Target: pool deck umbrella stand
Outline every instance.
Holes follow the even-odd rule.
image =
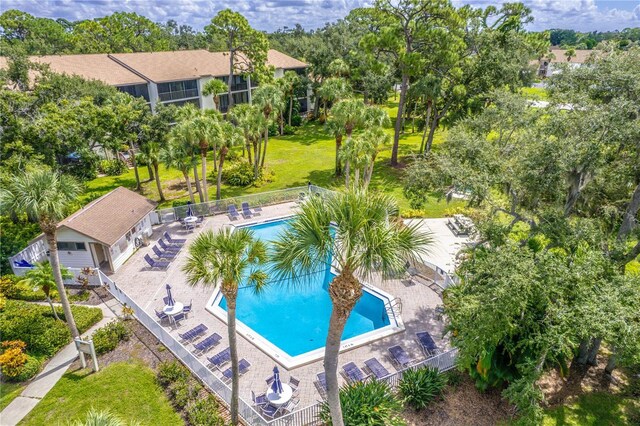
[[[280,378],[279,371],[277,366],[274,366],[273,372],[274,374],[274,379],[271,388],[275,393],[280,394],[283,392],[282,384]]]
[[[174,306],[175,302],[175,301],[172,296],[171,291],[171,287],[168,283],[166,286],[167,296],[167,306]]]

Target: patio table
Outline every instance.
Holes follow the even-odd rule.
[[[191,230],[194,228],[197,222],[198,218],[195,216],[188,216],[184,218],[184,223],[187,228]]]
[[[179,302],[175,302],[173,306],[167,305],[163,308],[163,312],[170,317],[170,318],[173,322],[173,317],[178,314],[183,312],[184,307],[183,303]]]
[[[272,405],[277,406],[281,406],[287,403],[291,400],[293,393],[291,386],[285,383],[282,383],[282,389],[283,391],[279,394],[272,390],[270,385],[266,394],[267,398]]]

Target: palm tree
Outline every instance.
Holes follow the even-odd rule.
[[[333,103],[345,98],[350,94],[351,90],[347,81],[342,78],[328,78],[317,91],[318,96],[322,99],[323,103],[324,113],[325,119],[327,116],[327,111],[328,103]]]
[[[216,116],[208,114],[202,114],[198,115],[184,125],[191,126],[198,144],[200,151],[202,172],[201,170],[202,188],[205,203],[209,201],[207,185],[207,159],[206,159],[209,148],[212,147],[214,154],[214,170],[217,169],[216,163],[216,155],[215,153],[217,148],[214,144],[215,140],[215,136],[219,129],[218,130],[219,121]]]
[[[164,202],[165,200],[160,179],[159,170],[160,156],[161,148],[159,143],[154,141],[149,141],[143,144],[142,144],[140,148],[142,156],[147,163],[153,167],[154,175],[157,188],[161,202]]]
[[[574,56],[575,58],[576,52],[574,48],[570,48],[566,50],[564,54],[567,60],[569,63]]]
[[[345,130],[344,122],[338,120],[343,117],[332,117],[331,119],[327,120],[324,127],[325,131],[331,135],[335,138],[335,176],[338,177],[342,175],[342,165],[340,156],[340,152],[342,145],[342,141],[344,136]]]
[[[278,80],[284,92],[289,100],[289,109],[288,124],[290,127],[292,122],[293,104],[294,100],[296,91],[301,83],[300,76],[294,71],[286,71],[283,77]]]
[[[432,242],[431,235],[420,230],[419,224],[405,225],[397,215],[397,205],[388,195],[379,193],[373,194],[360,190],[341,193],[325,198],[313,197],[302,205],[287,229],[273,244],[273,263],[281,278],[292,279],[326,267],[328,259],[338,272],[327,289],[333,304],[325,347],[324,364],[327,379],[328,399],[333,426],[344,425],[339,398],[338,375],[337,371],[341,338],[347,319],[362,294],[362,284],[357,277],[370,277],[375,273],[391,276],[403,270],[407,261],[417,260],[421,253],[425,253]]]
[[[52,267],[50,262],[41,262],[36,265],[36,267],[25,273],[24,277],[19,283],[42,290],[52,310],[54,316],[56,320],[60,320],[54,307],[51,298],[51,291],[56,285]],[[61,275],[63,279],[70,279],[74,277],[67,269],[61,266],[60,269]]]
[[[200,182],[198,171],[198,157],[200,157],[200,152],[199,141],[190,120],[196,115],[190,116],[191,109],[181,107],[179,116],[182,116],[183,121],[179,122],[170,132],[170,138],[181,139],[184,146],[191,156],[191,162],[194,176],[194,180],[199,197],[201,203],[205,201]]]
[[[218,169],[217,173],[216,196],[217,201],[221,199],[221,186],[223,165],[227,154],[232,147],[238,145],[242,144],[242,135],[239,129],[228,122],[224,122],[219,125],[220,135],[219,142],[218,144],[220,148]]]
[[[358,188],[359,182],[360,170],[364,168],[368,163],[368,152],[366,142],[360,138],[356,137],[348,140],[342,147],[340,151],[340,159],[344,162],[345,166],[344,172],[345,176],[345,188],[350,189],[350,176],[352,165],[355,175],[353,184],[354,188]]]
[[[380,151],[381,146],[388,144],[391,140],[390,135],[385,132],[382,127],[375,126],[365,130],[361,136],[362,139],[366,145],[368,160],[368,164],[364,172],[364,178],[363,185],[366,190],[370,183],[372,176],[375,162],[377,155]]]
[[[188,144],[185,144],[181,134],[180,126],[176,126],[172,130],[169,136],[169,142],[165,148],[161,150],[160,158],[167,168],[174,168],[181,171],[185,179],[189,196],[191,202],[195,204],[195,201],[189,171],[194,166],[195,160]]]
[[[220,95],[228,92],[228,86],[220,79],[215,78],[204,84],[203,90],[203,95],[207,96],[212,95],[216,110],[220,111],[219,105],[220,99]]]
[[[238,361],[236,334],[236,303],[238,290],[240,282],[258,292],[266,285],[267,275],[261,268],[266,260],[266,246],[262,241],[254,239],[252,231],[246,228],[239,228],[233,231],[227,228],[215,233],[211,230],[205,231],[199,235],[189,247],[188,257],[183,269],[186,274],[188,283],[193,286],[200,284],[207,286],[215,286],[220,282],[220,290],[226,300],[227,306],[227,320],[229,344],[232,367],[232,395],[230,407],[232,425],[238,425],[238,400],[239,384]]]
[[[231,119],[243,132],[245,137],[249,163],[254,165],[254,176],[257,180],[259,174],[260,154],[261,153],[260,144],[264,128],[266,127],[266,120],[263,114],[256,105],[250,104],[240,104],[231,109],[230,114]],[[253,145],[253,160],[252,162],[251,147]]]
[[[58,222],[64,218],[67,208],[72,201],[76,200],[81,192],[81,186],[75,179],[44,168],[40,168],[18,175],[12,176],[0,190],[0,208],[12,214],[25,213],[32,219],[38,221],[40,228],[44,234],[49,247],[51,267],[67,324],[74,339],[79,335],[67,296],[65,292],[58,254],[56,233]]]
[[[262,112],[265,118],[264,145],[261,158],[260,167],[264,167],[264,163],[266,155],[269,135],[269,126],[273,119],[277,117],[284,108],[285,104],[284,94],[275,84],[266,84],[260,86],[254,90],[252,97],[252,101]]]

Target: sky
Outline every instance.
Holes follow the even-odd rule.
[[[197,29],[202,29],[219,10],[228,7],[243,14],[255,28],[267,31],[274,31],[280,28],[291,27],[298,23],[307,29],[322,27],[326,22],[332,22],[345,16],[353,8],[370,5],[372,0],[234,0],[230,1],[210,0],[0,0],[0,10],[18,9],[39,17],[62,18],[70,20],[90,19],[104,16],[117,11],[135,12],[157,22],[165,22],[170,19],[174,19],[180,24],[187,24]],[[535,20],[528,28],[534,31],[553,28],[573,29],[580,31],[606,31],[640,26],[640,0],[522,0],[533,12]],[[452,0],[455,5],[471,4],[477,7],[485,7],[491,4],[498,6],[506,0]]]

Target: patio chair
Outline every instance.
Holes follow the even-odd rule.
[[[237,210],[235,204],[234,206],[233,204],[228,206],[228,216],[231,221],[238,219],[240,216],[240,215]]]
[[[175,259],[177,253],[168,251],[162,252],[155,244],[152,248],[152,249],[156,256],[160,259],[166,259],[171,260]]]
[[[258,407],[261,407],[266,405],[269,404],[269,400],[267,398],[265,393],[259,394],[261,395],[256,396],[255,392],[252,389],[251,393],[253,404]]]
[[[204,221],[204,216],[198,216],[196,222],[196,226],[200,226]]]
[[[381,379],[391,374],[380,362],[377,358],[372,358],[364,362],[366,367],[377,379]]]
[[[198,325],[184,333],[178,333],[179,337],[183,340],[186,341],[191,341],[199,337],[205,333],[208,329],[208,327],[203,324],[198,324]]]
[[[262,407],[262,412],[263,416],[269,419],[274,419],[284,408],[284,406],[280,406],[278,407],[268,403]]]
[[[367,379],[368,376],[353,362],[350,362],[342,366],[343,372],[347,379],[350,383],[354,383],[361,382]]]
[[[388,348],[388,353],[389,351],[391,361],[395,364],[400,368],[407,367],[405,366],[409,365],[413,360],[401,346],[398,345]]]
[[[252,213],[257,216],[259,216],[262,211],[262,209],[258,207],[256,207],[252,209]],[[245,209],[251,211],[250,207],[248,202],[243,202],[241,206],[244,212]]]
[[[293,412],[300,402],[300,399],[296,398],[292,398],[284,407],[283,410],[290,413]]]
[[[301,381],[292,376],[290,376],[289,383],[290,387],[295,391],[298,389],[300,382]]]
[[[176,326],[176,327],[180,326],[179,321],[183,320],[185,318],[185,314],[183,313],[179,313],[175,315],[174,315],[171,317],[174,322]]]
[[[165,243],[163,239],[162,238],[158,240],[158,244],[163,250],[176,253],[180,251],[181,247],[173,246],[171,246]]]
[[[183,307],[183,311],[186,315],[187,314],[192,311],[192,304],[193,302],[191,298],[190,304]]]
[[[154,268],[161,269],[165,269],[169,267],[170,263],[170,262],[166,261],[158,260],[160,261],[153,260],[147,253],[144,257],[145,261],[149,264],[151,268],[156,269]]]
[[[275,376],[271,375],[266,379],[265,379],[267,386],[271,386],[271,385],[274,381],[274,377]]]
[[[428,332],[420,332],[416,333],[417,339],[423,351],[427,357],[433,356],[438,352],[438,348],[433,339]]]
[[[227,348],[215,355],[211,357],[207,357],[207,359],[211,365],[219,369],[220,368],[228,362],[230,361],[230,349],[228,346]]]
[[[216,333],[212,334],[199,342],[194,344],[194,354],[198,354],[206,352],[217,345],[222,339],[220,335]]]
[[[157,311],[155,308],[154,311],[156,315],[161,322],[169,317],[168,316],[168,315],[161,311]]]
[[[175,239],[171,237],[169,233],[165,231],[162,236],[166,239],[169,244],[174,245],[180,245],[180,246],[186,243],[187,240],[185,239]]]
[[[244,203],[242,209],[242,215],[245,219],[253,217],[253,214],[248,207],[248,203]]]
[[[246,359],[242,358],[239,362],[238,364],[239,372],[239,376],[241,376],[246,373],[249,369],[251,365]],[[222,373],[223,378],[227,380],[231,380],[232,378],[232,369],[233,368],[229,367]]]
[[[315,383],[316,387],[323,398],[326,398],[327,389],[326,376],[326,372],[322,372],[317,374],[317,380]]]
[[[168,296],[164,296],[166,297],[162,297],[164,298],[162,299],[166,307],[167,304],[168,305],[170,300]]]

